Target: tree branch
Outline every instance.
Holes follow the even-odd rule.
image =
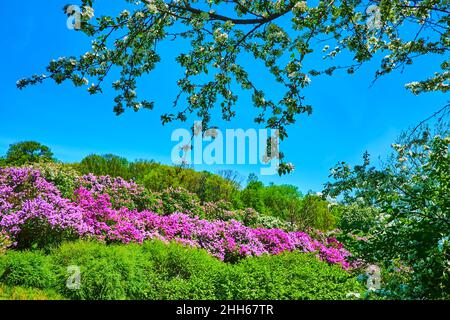
[[[293,7],[292,3],[286,7],[285,10],[270,15],[264,18],[240,19],[233,18],[218,14],[214,13],[210,13],[196,8],[191,7],[190,5],[182,6],[175,4],[168,4],[168,8],[179,10],[183,10],[191,13],[198,14],[206,13],[210,15],[211,20],[227,21],[231,21],[233,23],[237,25],[244,25],[263,24],[274,20],[284,15],[290,11]]]

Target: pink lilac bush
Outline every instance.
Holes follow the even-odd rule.
[[[62,198],[58,189],[41,177],[39,171],[29,169],[17,168],[10,168],[6,169],[0,169],[0,227],[2,232],[6,232],[11,239],[21,232],[23,227],[29,222],[34,221],[45,221],[51,228],[60,229],[70,229],[81,235],[91,232],[91,228],[84,221],[84,212],[80,209],[78,205],[67,199]]]
[[[106,194],[110,196],[110,201],[113,207],[118,209],[122,207],[126,207],[130,209],[135,209],[142,210],[151,208],[153,210],[157,210],[163,205],[157,201],[151,193],[147,192],[143,186],[139,185],[132,181],[127,181],[120,177],[100,176],[96,176],[92,174],[88,174],[78,178],[75,184],[80,188],[84,188],[90,191],[96,196]]]
[[[117,207],[117,198],[112,199],[115,194],[119,194],[121,188],[131,188],[131,194],[138,194],[142,191],[133,183],[128,184],[121,180],[113,180],[103,177],[99,179],[93,176],[83,178],[88,182],[77,189],[72,200],[62,198],[58,189],[43,178],[38,171],[27,168],[0,169],[0,230],[14,241],[23,230],[24,226],[38,222],[47,224],[51,230],[63,231],[69,230],[75,233],[81,238],[94,238],[107,243],[119,242],[124,243],[136,242],[140,243],[148,239],[159,239],[166,242],[175,241],[194,247],[202,248],[221,260],[232,261],[248,256],[258,256],[264,254],[278,254],[284,251],[298,251],[314,253],[321,259],[331,264],[339,264],[347,270],[350,266],[347,259],[350,255],[335,238],[331,238],[321,242],[302,232],[288,232],[278,229],[250,228],[235,220],[225,221],[220,220],[210,221],[180,213],[163,216],[148,210],[140,210],[124,206]],[[112,195],[105,190],[114,191]]]

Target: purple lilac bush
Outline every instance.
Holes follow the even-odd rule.
[[[8,238],[13,246],[17,246],[20,234],[37,226],[47,225],[43,232],[68,232],[82,238],[92,238],[109,243],[120,242],[118,243],[142,242],[147,239],[159,239],[167,242],[176,241],[190,246],[202,248],[221,260],[232,261],[248,256],[258,256],[264,254],[278,254],[284,251],[298,251],[314,253],[321,259],[331,264],[340,264],[345,270],[351,266],[346,259],[351,255],[335,238],[328,238],[320,241],[302,232],[288,232],[278,229],[250,228],[235,220],[225,221],[220,220],[209,221],[179,213],[163,216],[148,210],[139,210],[138,206],[132,205],[144,191],[137,185],[123,180],[104,177],[86,176],[74,193],[73,199],[64,199],[56,187],[42,177],[39,171],[28,168],[0,168],[0,229],[4,237]],[[127,194],[137,195],[135,199],[128,199],[124,204],[119,196],[124,189],[131,189]],[[50,235],[42,234],[44,238]],[[37,232],[31,232],[33,236]]]

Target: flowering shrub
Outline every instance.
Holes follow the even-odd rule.
[[[58,242],[69,237],[92,237],[107,243],[125,243],[136,242],[141,243],[146,239],[159,239],[166,242],[175,241],[187,245],[204,249],[214,256],[225,261],[234,261],[247,256],[259,256],[265,254],[278,254],[284,251],[298,251],[315,253],[319,258],[333,264],[340,264],[344,268],[350,268],[346,259],[350,253],[333,240],[321,242],[302,232],[288,232],[278,229],[250,228],[235,220],[225,221],[220,220],[208,221],[196,216],[179,213],[163,216],[148,210],[139,210],[137,197],[144,192],[139,186],[122,180],[106,177],[84,176],[82,185],[75,191],[73,201],[61,197],[60,191],[41,176],[39,171],[26,168],[0,169],[0,226],[12,239],[15,245],[21,247],[29,247],[33,245],[44,246],[50,240]]]
[[[231,203],[222,200],[215,202],[208,202],[204,203],[203,208],[205,214],[205,218],[209,220],[219,220],[228,221],[232,219],[239,220],[240,216],[238,211],[233,211]]]
[[[353,168],[342,162],[331,172],[335,181],[327,184],[325,192],[333,197],[341,196],[346,204],[356,203],[369,207],[373,207],[380,213],[375,215],[364,239],[353,250],[361,259],[378,264],[388,275],[383,276],[384,288],[377,293],[390,298],[427,299],[445,299],[449,297],[450,287],[450,255],[448,241],[450,234],[450,152],[450,127],[447,122],[443,122],[434,130],[423,126],[404,134],[393,147],[394,151],[381,168],[372,167],[368,153],[364,154],[364,163]],[[348,225],[365,226],[366,222],[355,215],[355,219],[350,219]]]
[[[131,209],[143,210],[148,209],[154,209],[158,208],[158,202],[155,197],[142,186],[139,185],[132,181],[127,181],[120,177],[113,178],[109,176],[95,176],[90,174],[80,177],[76,182],[78,187],[87,189],[96,197],[99,195],[105,194],[109,195],[109,199],[113,208],[117,209],[124,207]]]
[[[340,217],[339,226],[343,231],[347,233],[351,232],[362,233],[367,233],[370,229],[370,228],[374,227],[378,216],[379,216],[379,211],[374,208],[366,206],[366,207],[355,204],[352,204],[347,206],[340,205],[335,209],[340,211]]]
[[[238,211],[238,215],[239,221],[241,221],[244,225],[249,226],[255,226],[258,220],[261,216],[258,211],[252,208],[246,208],[246,209]]]
[[[181,187],[174,188],[170,187],[157,194],[157,196],[161,201],[161,207],[160,212],[167,215],[176,212],[183,212],[193,217],[197,216],[204,217],[204,210],[203,210],[199,199],[196,194],[191,193]]]
[[[276,217],[275,217],[268,215],[261,215],[256,219],[255,226],[262,228],[266,228],[270,229],[274,228],[291,231],[296,228],[290,223],[282,220]]]
[[[67,199],[61,197],[60,191],[42,177],[39,171],[26,168],[9,168],[0,170],[0,228],[13,240],[13,245],[21,247],[29,247],[33,245],[43,246],[50,241],[57,241],[66,238],[70,238],[74,235],[83,235],[87,233],[89,228],[83,219],[83,211],[74,203]]]
[[[68,165],[60,163],[46,162],[32,163],[29,167],[40,172],[41,176],[58,188],[60,190],[63,197],[68,198],[72,197],[73,193],[77,186],[76,182],[80,175],[79,173]]]

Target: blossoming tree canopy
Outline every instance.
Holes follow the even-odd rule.
[[[94,12],[96,0],[82,0],[79,29],[93,39],[91,51],[79,57],[64,57],[50,61],[46,73],[17,81],[19,89],[51,78],[58,84],[68,80],[76,86],[87,85],[91,95],[101,92],[108,74],[120,75],[112,80],[116,93],[114,112],[121,115],[128,106],[136,111],[142,108],[152,109],[154,104],[151,98],[143,99],[137,96],[137,79],[153,70],[160,59],[158,44],[166,40],[183,39],[190,45],[173,47],[180,50],[176,61],[184,70],[184,74],[177,82],[180,91],[174,95],[174,105],[178,107],[177,112],[162,115],[163,124],[175,120],[185,121],[190,113],[194,113],[202,118],[204,131],[208,129],[212,108],[220,107],[223,118],[227,120],[235,116],[234,108],[240,95],[249,90],[254,106],[259,109],[255,122],[279,130],[281,139],[287,136],[286,127],[294,123],[299,114],[312,112],[312,106],[306,104],[302,91],[310,84],[311,78],[322,74],[331,75],[340,68],[353,74],[363,63],[378,57],[377,53],[384,55],[375,78],[412,64],[417,57],[431,53],[441,60],[440,70],[434,70],[425,78],[406,85],[415,94],[430,91],[447,91],[450,65],[448,61],[450,12],[448,0],[419,0],[415,1],[395,0],[366,1],[362,0],[321,0],[317,1],[279,0],[212,0],[204,1],[123,0],[124,10],[115,17]],[[256,74],[248,64],[248,60],[260,60],[281,90],[266,92],[255,84]],[[325,59],[322,70],[312,70],[305,67],[305,58],[312,55],[322,55]],[[336,64],[334,57],[342,54],[349,62],[344,65]],[[316,48],[318,42],[324,44],[322,52]],[[110,72],[116,68],[120,72]]]

